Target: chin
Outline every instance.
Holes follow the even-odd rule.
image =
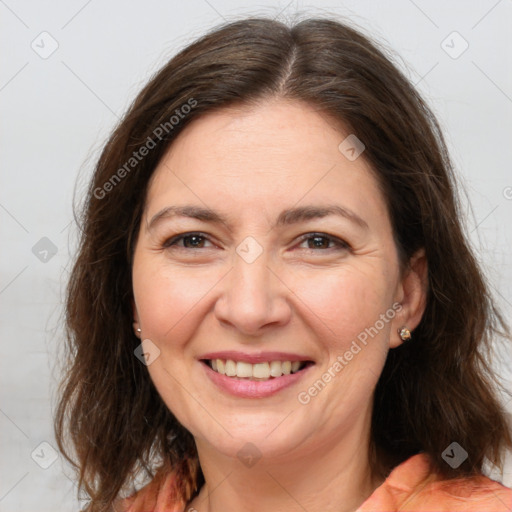
[[[295,452],[299,446],[303,445],[309,434],[304,429],[290,421],[290,416],[283,424],[283,413],[275,416],[266,414],[262,415],[248,414],[243,421],[239,417],[235,425],[229,421],[221,422],[226,425],[227,433],[219,424],[213,429],[211,425],[201,427],[197,429],[190,429],[198,434],[193,434],[199,447],[207,445],[227,457],[238,458],[244,465],[247,458],[250,462],[253,458],[274,459],[290,455]],[[218,417],[219,423],[222,418]]]

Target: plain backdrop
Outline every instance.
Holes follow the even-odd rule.
[[[33,0],[0,0],[2,64],[0,71],[0,86],[2,179],[0,193],[1,253],[0,297],[1,304],[0,413],[0,512],[72,511],[81,509],[75,488],[61,456],[56,453],[51,420],[59,375],[56,366],[57,348],[62,342],[62,296],[77,238],[72,209],[74,189],[79,200],[100,149],[111,129],[152,73],[180,49],[215,25],[248,15],[266,15],[289,21],[299,12],[306,15],[332,15],[354,23],[395,52],[397,62],[432,106],[445,132],[457,171],[464,181],[468,200],[464,200],[468,232],[507,320],[512,318],[512,226],[512,66],[512,0],[418,0],[313,2],[209,0],[167,1],[75,0],[44,2]],[[510,351],[502,350],[495,366],[506,379],[512,379]],[[510,464],[501,478],[511,483]]]

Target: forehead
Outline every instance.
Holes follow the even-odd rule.
[[[325,202],[336,203],[367,216],[387,217],[385,202],[372,169],[362,157],[350,161],[339,149],[339,145],[350,134],[313,107],[304,103],[275,100],[251,107],[230,108],[205,115],[193,121],[175,140],[156,168],[149,187],[147,205],[148,215],[177,201],[192,202],[223,211],[236,211],[241,215],[260,210],[277,212],[292,205]]]

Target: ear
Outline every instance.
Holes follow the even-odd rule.
[[[411,257],[398,286],[396,296],[396,301],[402,305],[402,309],[398,312],[393,320],[392,331],[390,337],[390,348],[395,348],[403,343],[398,333],[399,328],[406,327],[412,332],[420,322],[425,310],[428,287],[428,264],[423,247]]]

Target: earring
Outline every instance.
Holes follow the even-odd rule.
[[[407,327],[403,327],[399,329],[398,328],[398,333],[402,341],[407,341],[411,339],[412,337],[411,332]]]

